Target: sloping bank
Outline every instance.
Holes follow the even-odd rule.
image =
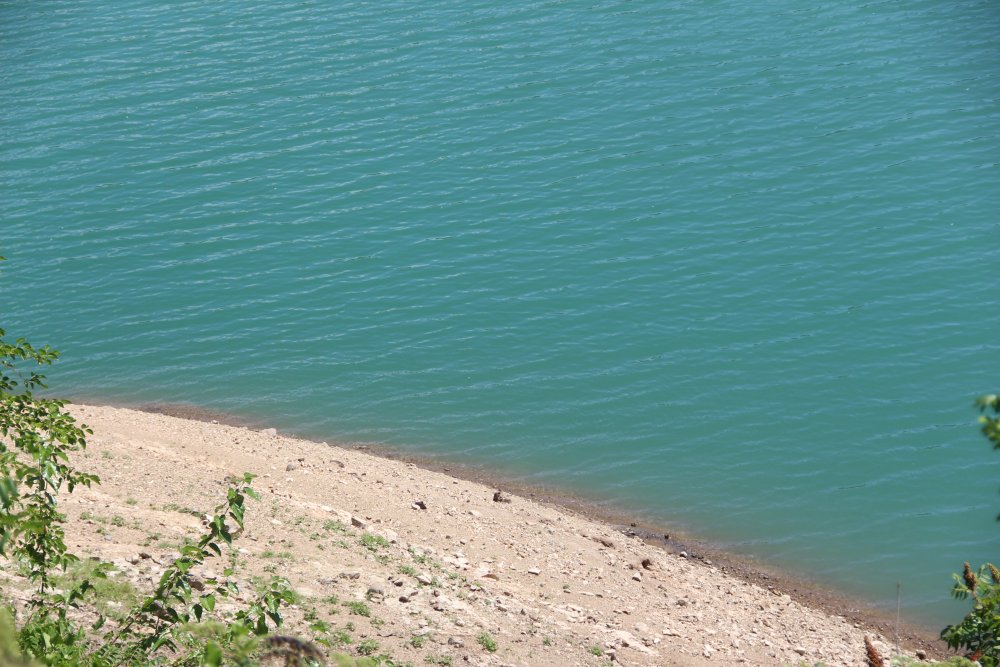
[[[389,656],[398,663],[497,665],[606,665],[610,659],[625,665],[800,665],[865,665],[864,636],[868,635],[886,660],[895,653],[894,641],[858,619],[800,602],[776,586],[767,587],[712,564],[673,553],[573,511],[512,494],[494,495],[495,488],[354,449],[283,437],[271,429],[257,430],[113,407],[73,405],[70,412],[94,430],[78,467],[100,474],[102,485],[65,496],[61,506],[68,513],[68,542],[77,553],[107,559],[141,591],[150,588],[176,545],[200,532],[200,516],[220,502],[226,475],[253,472],[263,500],[250,506],[245,534],[239,539],[236,579],[245,592],[274,574],[289,578],[300,600],[287,614],[288,631],[304,638],[320,637],[344,651]],[[911,633],[904,640],[904,654],[936,650]]]

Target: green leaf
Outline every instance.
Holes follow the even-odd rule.
[[[202,660],[204,665],[211,667],[219,667],[222,663],[223,653],[220,647],[215,642],[209,642],[205,647]]]

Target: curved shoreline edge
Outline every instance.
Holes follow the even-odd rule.
[[[311,445],[362,453],[390,463],[442,474],[455,479],[504,490],[528,502],[546,506],[567,515],[602,524],[626,540],[640,542],[672,556],[690,563],[712,569],[722,578],[733,578],[779,595],[786,595],[804,607],[845,619],[851,626],[895,640],[897,630],[895,617],[873,607],[869,603],[835,591],[796,575],[781,571],[749,558],[729,553],[695,537],[673,534],[666,536],[661,527],[636,521],[625,510],[603,506],[566,492],[534,486],[492,474],[484,470],[439,459],[416,457],[381,444],[365,443],[329,443],[303,439],[293,435],[278,434],[275,430],[239,417],[189,405],[176,404],[111,405],[89,400],[85,402],[71,402],[72,409],[114,411],[118,418],[130,419],[130,411],[197,422],[206,426],[236,427],[253,433],[290,439]],[[923,650],[929,655],[942,657],[949,655],[934,631],[927,627],[904,621],[898,626],[898,640],[900,645]]]

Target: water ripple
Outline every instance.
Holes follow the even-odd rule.
[[[3,324],[11,331],[50,341],[66,353],[56,386],[117,401],[189,401],[256,417],[318,437],[372,440],[452,456],[546,484],[563,484],[879,599],[887,581],[903,580],[912,614],[936,622],[950,618],[942,572],[995,551],[989,506],[996,470],[971,454],[976,443],[966,399],[995,387],[985,351],[998,322],[987,309],[996,257],[998,94],[997,16],[987,1],[952,6],[778,2],[749,10],[741,5],[528,2],[515,5],[361,3],[152,3],[136,0],[104,6],[73,1],[0,5],[0,185],[4,237]]]

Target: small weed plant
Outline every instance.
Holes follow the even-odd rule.
[[[497,643],[488,633],[482,632],[477,637],[477,642],[482,648],[491,653],[496,652],[497,648]]]
[[[322,528],[327,531],[342,533],[346,534],[347,530],[346,526],[338,520],[327,520],[323,523]]]
[[[374,553],[390,545],[389,541],[384,537],[369,533],[364,533],[360,539],[361,544],[370,551]]]
[[[361,655],[366,656],[374,655],[378,649],[378,643],[374,640],[369,639],[361,641],[356,648],[357,652]]]
[[[349,610],[351,614],[366,617],[371,617],[371,610],[365,602],[357,601],[351,601],[344,604]]]

